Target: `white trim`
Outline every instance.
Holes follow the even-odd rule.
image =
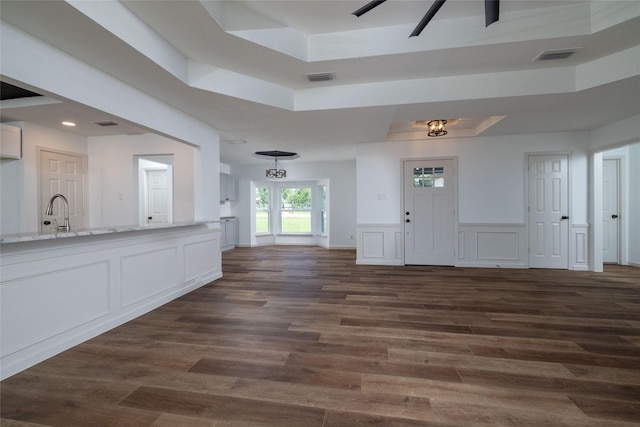
[[[589,254],[589,231],[590,226],[587,224],[572,224],[571,232],[570,243],[574,250],[569,252],[573,253],[570,262],[570,269],[577,271],[590,271]]]
[[[571,268],[571,260],[576,255],[572,253],[573,249],[573,245],[571,245],[570,232],[572,225],[572,215],[571,210],[573,206],[572,199],[572,182],[571,178],[572,160],[572,151],[552,151],[530,152],[526,152],[524,160],[525,164],[524,172],[524,210],[527,238],[527,253],[529,254],[530,249],[529,234],[530,221],[529,210],[529,183],[530,173],[529,168],[530,158],[533,156],[554,156],[567,155],[567,215],[569,218],[569,225],[566,236],[568,248],[567,255],[567,269]],[[527,268],[529,268],[530,258],[527,254]]]
[[[460,223],[458,229],[458,255],[455,266],[460,267],[503,268],[528,268],[527,232],[526,224],[520,223],[509,224],[505,223]]]
[[[401,235],[403,228],[401,224],[357,224],[357,255],[356,264],[379,265],[403,265],[403,254],[402,252],[403,240]]]
[[[69,348],[137,317],[222,276],[220,250],[220,228],[197,227],[193,229],[143,233],[131,232],[8,244],[3,244],[3,255],[0,259],[3,273],[0,289],[1,297],[2,330],[0,346],[3,350],[0,377],[4,379]],[[165,252],[173,255],[170,262],[157,262],[156,254]],[[126,267],[122,261],[137,258],[140,262]],[[149,276],[148,265],[153,265],[155,272]],[[90,308],[97,313],[94,317],[86,314]],[[163,277],[163,283],[157,283],[157,277]],[[54,260],[51,256],[52,250],[57,254]],[[123,298],[127,293],[135,298]],[[46,298],[47,304],[41,305]]]
[[[618,263],[622,265],[629,265],[629,244],[628,239],[629,235],[628,230],[629,223],[628,221],[629,213],[627,195],[628,197],[627,184],[629,181],[627,164],[628,156],[620,154],[619,155],[603,156],[603,160],[617,160],[618,204],[619,214],[618,235]],[[606,154],[608,150],[602,153]]]

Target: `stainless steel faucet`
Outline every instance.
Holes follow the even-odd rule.
[[[49,215],[49,216],[53,215],[53,202],[58,198],[62,199],[65,207],[64,224],[60,226],[55,226],[56,232],[70,232],[71,229],[69,221],[69,205],[67,200],[64,195],[60,194],[56,194],[52,196],[45,211],[45,215]]]

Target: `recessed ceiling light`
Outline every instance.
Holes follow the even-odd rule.
[[[76,123],[68,121],[64,121],[61,123],[65,126],[72,127],[76,126]]]
[[[244,140],[229,140],[231,141],[226,141],[227,144],[233,145],[237,145],[246,144],[246,141]]]

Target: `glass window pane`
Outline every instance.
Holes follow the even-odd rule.
[[[434,180],[434,187],[444,187],[444,179],[443,177],[439,177]]]
[[[281,190],[281,233],[311,233],[311,188],[286,188]]]
[[[270,232],[270,209],[269,205],[270,195],[270,189],[266,188],[256,187],[256,207],[255,228],[257,234]]]
[[[435,173],[438,174],[443,174],[444,172],[444,168],[442,167],[436,167],[435,169]]]
[[[428,177],[430,178],[424,178],[424,187],[433,187],[433,178]]]
[[[327,189],[326,186],[320,186],[320,213],[319,211],[320,219],[319,223],[320,225],[320,234],[326,234],[327,230],[327,226],[326,203],[326,193]]]

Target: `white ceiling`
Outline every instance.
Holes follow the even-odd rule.
[[[390,0],[357,19],[351,13],[369,1],[292,1],[124,1],[120,2],[2,1],[2,19],[221,131],[221,161],[228,164],[258,163],[251,153],[260,150],[297,151],[304,161],[354,159],[357,144],[405,139],[425,139],[425,132],[412,126],[416,120],[459,119],[447,137],[487,136],[539,132],[585,131],[640,113],[640,61],[634,64],[640,43],[640,1],[575,1],[501,0],[500,22],[484,27],[484,1],[448,0],[419,37],[407,37],[433,2]],[[57,127],[57,116],[79,115],[77,121],[113,120],[122,123],[121,133],[137,132],[126,120],[63,101],[55,104],[28,108],[2,102],[2,119],[24,120]],[[580,48],[570,59],[555,61],[532,61],[544,49]],[[305,73],[335,71],[336,81],[309,83]],[[81,125],[75,130],[86,135],[100,135],[116,129]],[[226,144],[240,139],[247,144]]]

